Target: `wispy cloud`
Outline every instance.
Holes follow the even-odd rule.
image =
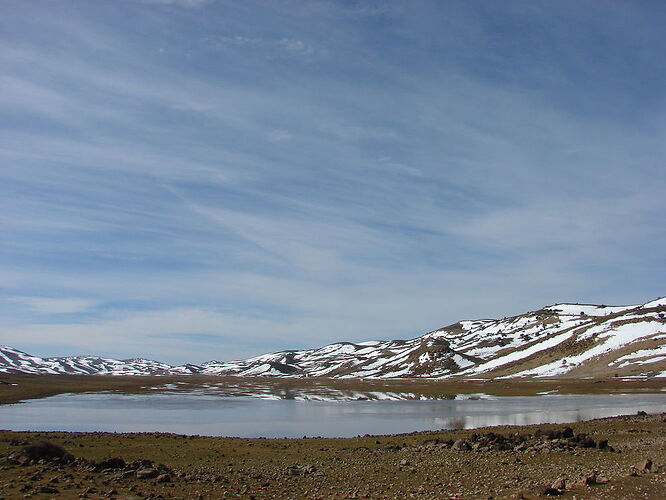
[[[6,300],[19,306],[24,307],[37,314],[44,315],[81,313],[88,312],[97,306],[100,302],[88,299],[66,298],[30,297],[10,297],[4,300]]]
[[[17,2],[0,20],[1,116],[0,222],[4,235],[0,261],[3,342],[39,348],[60,343],[78,351],[139,355],[182,361],[246,356],[280,347],[311,346],[330,341],[412,335],[464,317],[506,315],[564,299],[627,303],[663,294],[664,201],[663,80],[666,68],[655,48],[663,45],[662,8],[627,5],[620,14],[586,1],[575,7],[536,1],[528,10],[509,4],[467,4],[432,2],[352,5],[341,2],[219,2],[166,0],[124,3],[123,12],[106,3],[75,2],[76,8]],[[201,351],[201,335],[220,352]]]
[[[309,59],[326,55],[327,51],[324,47],[320,47],[309,41],[285,37],[274,38],[254,37],[250,37],[239,35],[208,35],[200,39],[203,46],[212,49],[231,49],[233,48],[246,50],[261,51],[268,57],[285,56],[289,56]]]

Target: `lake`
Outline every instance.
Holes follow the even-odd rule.
[[[64,394],[17,404],[0,406],[0,427],[8,430],[59,431],[153,432],[246,437],[349,437],[367,434],[375,435],[458,428],[472,428],[496,425],[518,425],[567,422],[635,413],[640,409],[649,413],[666,412],[666,396],[662,394],[547,395],[516,397],[502,397],[483,395],[461,395],[439,400],[305,401],[285,399],[269,400],[251,397],[225,397],[189,392],[156,394],[116,394],[110,393]]]

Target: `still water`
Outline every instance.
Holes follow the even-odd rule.
[[[548,395],[526,397],[458,396],[454,399],[419,401],[314,401],[270,400],[248,397],[222,397],[190,393],[144,394],[139,395],[96,393],[92,394],[65,394],[18,404],[0,406],[0,428],[13,430],[139,432],[166,432],[221,436],[256,437],[348,437],[367,434],[388,434],[454,428],[473,428],[492,425],[553,423],[574,422],[578,420],[636,413],[639,409],[649,413],[666,412],[666,394]]]

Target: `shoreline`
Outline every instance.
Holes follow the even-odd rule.
[[[666,484],[666,413],[647,415],[622,415],[566,424],[495,426],[468,430],[428,431],[348,438],[242,438],[193,436],[168,433],[28,432],[0,431],[0,496],[7,498],[52,498],[55,489],[59,498],[121,498],[125,499],[192,498],[387,498],[520,498],[538,498],[558,481],[564,480],[561,498],[662,498]],[[44,438],[62,446],[78,459],[78,465],[39,463],[15,464],[7,457],[16,457],[24,444]],[[99,465],[120,457],[125,468],[119,469]],[[573,438],[563,439],[565,429],[570,427]],[[511,443],[509,449],[502,449],[503,443]]]
[[[0,374],[0,404],[12,404],[31,399],[38,399],[65,393],[79,393],[108,391],[130,394],[185,392],[204,388],[212,394],[223,396],[251,396],[258,394],[283,396],[298,393],[317,394],[331,390],[341,394],[382,392],[410,394],[417,398],[435,399],[454,395],[483,393],[495,396],[534,396],[547,391],[559,394],[602,394],[622,392],[643,393],[657,393],[666,392],[666,378],[632,379],[609,378],[577,379],[568,378],[550,379],[527,378],[521,379],[372,379],[229,377],[188,375],[178,376],[122,376],[100,375],[40,375]]]

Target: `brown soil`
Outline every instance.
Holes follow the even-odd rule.
[[[4,498],[183,498],[469,498],[538,498],[540,493],[561,479],[565,481],[562,498],[609,499],[665,498],[666,474],[659,465],[666,464],[666,414],[602,419],[572,424],[574,434],[585,433],[595,448],[552,444],[547,431],[562,431],[563,425],[522,426],[344,439],[251,439],[186,436],[168,434],[42,433],[0,431],[0,495]],[[467,439],[472,444],[483,440],[486,432],[514,439],[520,433],[541,443],[524,451],[500,451],[496,449],[458,450],[450,442]],[[74,461],[61,459],[26,460],[21,451],[24,444],[45,439],[63,447],[79,460]],[[584,485],[581,481],[595,474],[598,484]],[[597,446],[606,439],[614,451]],[[650,470],[643,470],[644,461],[652,460]]]

